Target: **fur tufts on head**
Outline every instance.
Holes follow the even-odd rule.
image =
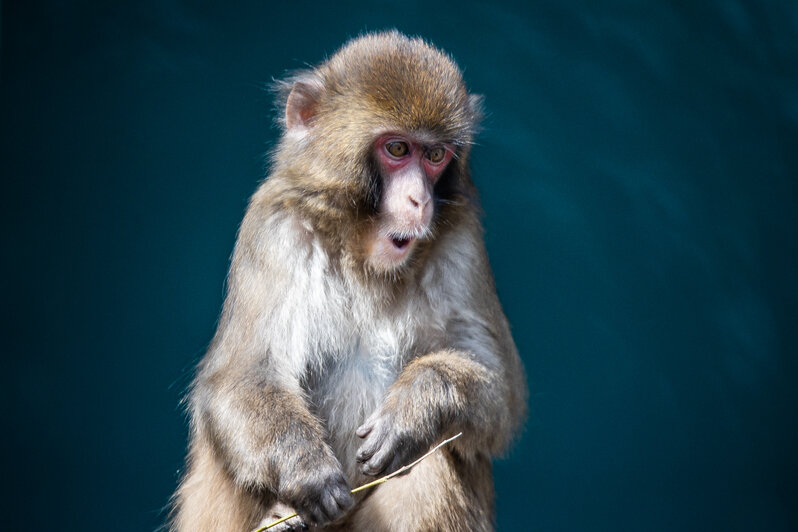
[[[367,232],[375,217],[381,191],[378,166],[373,157],[373,143],[378,134],[404,132],[428,141],[452,146],[454,150],[452,161],[436,185],[436,209],[432,232],[437,233],[446,229],[442,219],[457,216],[457,210],[469,205],[474,196],[468,168],[468,155],[482,115],[481,97],[468,93],[459,69],[450,56],[420,38],[411,38],[394,30],[364,35],[351,40],[326,61],[314,68],[298,71],[276,85],[285,133],[274,153],[271,181],[277,181],[273,187],[281,192],[279,201],[301,212],[317,230],[353,256],[359,253],[351,244],[359,241],[357,233]]]

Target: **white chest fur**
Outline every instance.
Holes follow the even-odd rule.
[[[351,480],[356,478],[356,463],[354,459],[360,440],[354,433],[368,416],[381,405],[386,392],[409,360],[445,346],[446,322],[457,304],[453,295],[463,292],[448,284],[458,275],[451,275],[453,268],[434,263],[427,264],[426,274],[413,283],[408,283],[403,294],[394,294],[388,303],[385,294],[360,284],[352,277],[340,273],[313,234],[304,225],[283,225],[286,234],[272,234],[273,240],[305,244],[276,246],[271,250],[282,264],[293,265],[285,271],[290,278],[285,292],[273,300],[275,304],[268,326],[283,332],[276,337],[284,340],[271,343],[272,352],[287,363],[283,367],[302,382],[314,411],[326,425],[331,445]]]
[[[325,355],[315,377],[309,381],[310,398],[316,412],[325,423],[329,433],[330,442],[350,478],[356,478],[356,464],[354,458],[361,440],[355,436],[356,429],[380,406],[388,389],[409,359],[429,349],[430,339],[427,334],[421,334],[415,320],[409,319],[400,312],[398,316],[372,316],[370,323],[357,324],[358,335],[339,351]]]

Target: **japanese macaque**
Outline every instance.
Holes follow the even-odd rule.
[[[271,174],[253,195],[241,226],[232,259],[225,303],[214,338],[189,392],[190,439],[187,468],[175,496],[171,527],[179,532],[248,532],[296,510],[298,516],[270,530],[437,531],[483,531],[495,528],[491,458],[506,449],[523,419],[527,395],[523,370],[495,290],[482,236],[476,192],[469,173],[469,153],[480,116],[481,99],[468,93],[459,70],[451,58],[423,40],[389,32],[357,37],[318,67],[300,72],[280,84],[284,132],[273,154]],[[441,440],[462,431],[463,435],[404,474],[354,497],[349,490],[413,461]]]

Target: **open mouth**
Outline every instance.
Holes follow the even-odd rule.
[[[394,236],[390,238],[392,243],[398,250],[403,250],[407,248],[407,247],[413,239],[408,237],[398,237]]]

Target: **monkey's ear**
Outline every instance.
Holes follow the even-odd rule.
[[[286,128],[290,130],[299,128],[302,129],[310,127],[316,115],[320,98],[324,90],[324,84],[318,79],[309,78],[295,81],[286,100],[285,117]]]

